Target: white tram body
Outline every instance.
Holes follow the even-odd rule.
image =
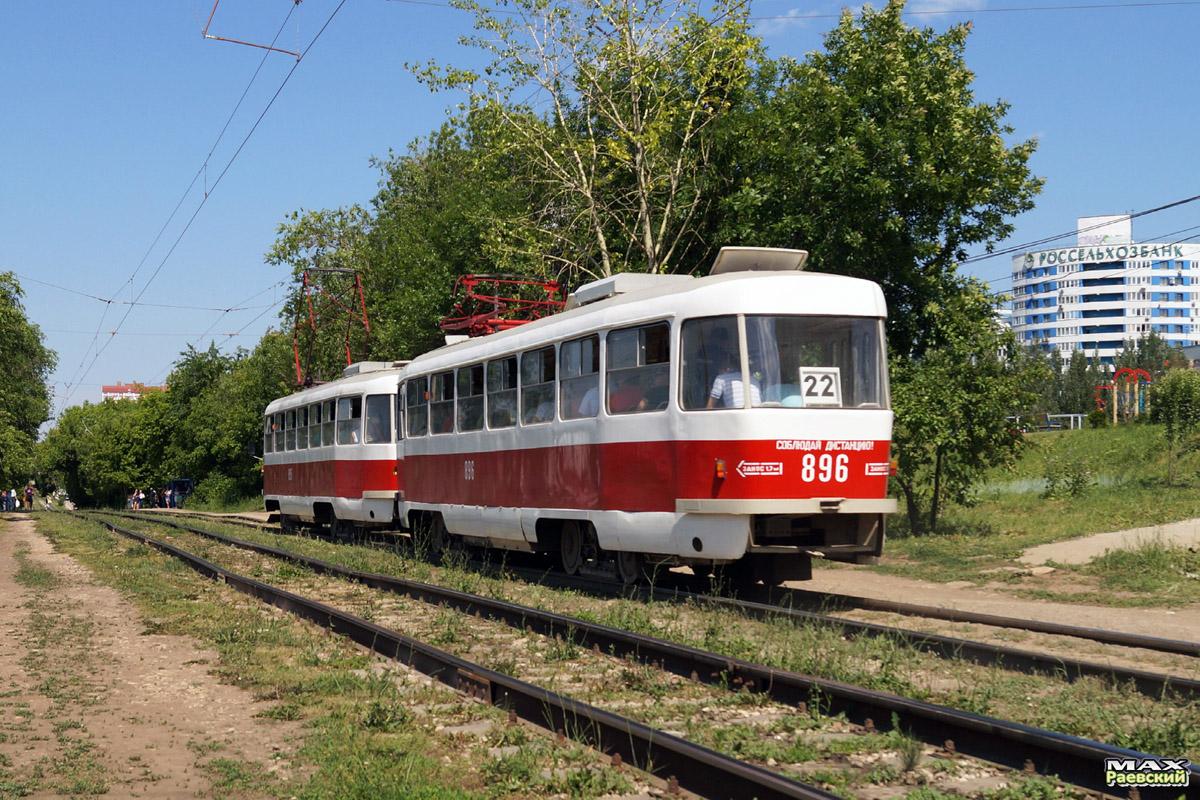
[[[621,274],[580,288],[566,311],[513,329],[448,345],[393,369],[362,376],[378,393],[396,392],[396,524],[407,529],[427,523],[441,542],[458,537],[468,543],[553,553],[570,573],[588,564],[610,564],[627,581],[651,565],[686,565],[701,569],[740,563],[768,582],[808,577],[811,557],[863,562],[881,553],[886,518],[897,506],[887,495],[891,427],[883,327],[886,311],[881,289],[867,280],[800,271],[803,252],[726,247],[708,277]],[[284,459],[266,458],[268,507],[311,520],[322,517],[303,493],[282,493],[273,467],[305,454],[285,449]],[[335,517],[360,520],[352,485],[321,486],[321,471],[306,490],[332,506]],[[268,409],[268,438],[279,411],[358,389],[346,379],[275,402]]]

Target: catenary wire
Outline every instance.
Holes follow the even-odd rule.
[[[220,143],[262,69],[270,53],[264,55],[212,145],[205,159],[182,194],[174,208],[130,276],[113,295],[113,300],[108,300],[96,329],[96,335],[85,351],[80,363],[66,384],[68,393],[100,337],[107,314],[118,293],[128,286],[132,287],[133,282],[140,271],[201,177],[206,174],[208,163]],[[293,4],[275,36],[275,41],[282,33],[295,9]],[[88,372],[93,367],[104,347],[100,347],[88,368]],[[86,376],[86,372],[78,378],[81,382]],[[207,199],[208,191],[206,186],[205,199]],[[60,406],[60,413],[65,406]]]
[[[341,0],[295,62],[250,129],[217,177],[173,243],[141,290],[133,300],[137,302],[157,277],[204,207],[214,191],[238,157],[290,80],[304,58],[319,39],[345,4],[346,0]],[[79,380],[85,379],[104,351],[115,337],[110,336],[106,342],[99,348]],[[116,327],[118,331],[127,319],[132,310],[131,305]]]

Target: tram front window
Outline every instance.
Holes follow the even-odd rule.
[[[884,408],[888,406],[883,323],[877,318],[780,315],[744,317],[745,342],[739,334],[737,317],[719,317],[687,321],[681,330],[684,364],[682,405],[687,409],[763,407],[798,408]],[[743,362],[749,366],[749,378],[743,372]]]

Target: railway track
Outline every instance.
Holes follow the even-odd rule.
[[[1009,722],[822,679],[787,672],[576,619],[426,584],[353,570],[272,547],[235,539],[156,517],[148,521],[173,525],[181,530],[270,557],[292,560],[320,573],[353,580],[370,587],[412,597],[428,604],[439,604],[625,658],[635,658],[695,682],[719,684],[769,696],[771,701],[802,709],[815,698],[826,713],[842,715],[865,729],[897,727],[922,740],[941,748],[971,755],[1018,769],[1033,769],[1094,791],[1103,791],[1101,766],[1105,758],[1141,757],[1130,751]],[[470,677],[460,677],[466,688],[483,693],[484,681],[473,685]],[[280,602],[258,595],[285,607],[297,601]]]
[[[1184,675],[1162,673],[1140,668],[1084,660],[1058,652],[1042,652],[857,620],[795,607],[794,598],[825,608],[855,608],[1025,631],[1094,642],[1107,645],[1195,657],[1200,654],[1200,643],[1028,619],[1023,619],[838,594],[789,589],[778,603],[763,603],[690,591],[695,583],[671,573],[662,576],[661,585],[633,589],[588,576],[570,576],[508,564],[506,570],[534,582],[588,591],[593,594],[616,597],[628,595],[632,591],[661,602],[691,602],[727,608],[754,619],[789,618],[801,624],[815,624],[839,628],[848,637],[864,636],[896,640],[909,647],[949,659],[958,659],[1020,672],[1053,676],[1073,681],[1091,676],[1114,685],[1127,685],[1148,696],[1156,698],[1171,694],[1189,698],[1200,698],[1200,680]],[[275,529],[258,521],[219,515],[206,517],[250,528]]]
[[[752,619],[788,618],[802,624],[814,624],[838,628],[848,637],[864,636],[893,639],[915,649],[949,659],[959,659],[986,666],[1075,680],[1093,676],[1114,685],[1127,685],[1154,699],[1171,693],[1186,698],[1200,698],[1200,680],[1188,676],[1084,660],[1059,653],[1047,653],[845,618],[834,614],[795,608],[790,601],[793,596],[826,607],[856,608],[1033,632],[1094,642],[1101,644],[1195,657],[1200,655],[1200,643],[1070,625],[887,601],[868,598],[792,589],[785,596],[789,602],[765,603],[689,591],[687,583],[664,575],[666,585],[632,589],[615,585],[612,581],[581,576],[569,576],[506,564],[506,569],[531,581],[613,597],[624,596],[632,591],[661,602],[689,602],[727,608]],[[273,526],[239,518],[215,517],[245,527],[267,529]]]

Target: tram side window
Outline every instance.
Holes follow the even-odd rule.
[[[560,381],[561,415],[564,420],[596,416],[599,409],[599,339],[597,334],[580,339],[565,342],[560,346],[561,369]]]
[[[337,441],[338,445],[355,444],[361,441],[362,407],[362,400],[361,396],[338,398],[337,403]]]
[[[626,414],[665,409],[669,398],[668,384],[670,375],[669,354],[669,324],[665,322],[610,332],[607,336],[607,397],[609,414]]]
[[[395,440],[399,443],[405,436],[404,403],[404,390],[403,385],[395,396]]]
[[[296,409],[297,421],[297,436],[296,449],[307,449],[308,445],[308,408],[306,406]]]
[[[488,424],[490,428],[504,428],[516,426],[517,411],[517,359],[515,355],[489,362],[487,366],[487,390]]]
[[[393,403],[393,395],[387,394],[369,395],[366,402],[366,444],[388,443],[392,442],[392,426],[391,411]]]
[[[745,406],[744,380],[741,369],[741,349],[736,316],[717,317],[689,320],[682,325],[681,348],[683,362],[681,400],[683,408],[688,410],[712,408],[740,408]],[[761,398],[761,384],[752,378],[750,392],[752,405],[757,405]]]
[[[322,444],[322,404],[318,403],[309,406],[309,448],[319,448]]]
[[[523,354],[521,358],[521,396],[522,418],[524,424],[537,424],[551,421],[554,416],[555,390],[555,351],[553,347],[549,347]]]
[[[454,429],[454,416],[455,412],[454,399],[455,375],[453,370],[431,376],[430,399],[430,431],[434,434],[452,433]]]
[[[409,437],[417,437],[425,435],[428,430],[429,417],[428,413],[429,409],[428,377],[421,377],[408,381],[405,386],[407,426],[407,433]]]
[[[264,420],[263,442],[264,454],[274,452],[274,441],[273,418],[271,415],[265,415]]]
[[[322,401],[322,428],[321,437],[323,445],[332,446],[335,440],[335,420],[336,400],[332,400]]]
[[[457,369],[458,403],[457,407],[458,421],[458,431],[463,432],[482,430],[484,423],[484,369],[482,364],[478,364]]]
[[[290,410],[285,413],[284,429],[285,431],[285,446],[286,450],[291,451],[295,449],[296,443],[296,433],[295,429],[296,415],[295,410]]]
[[[274,415],[273,429],[274,431],[274,452],[283,452],[285,449],[284,414],[280,412]]]

